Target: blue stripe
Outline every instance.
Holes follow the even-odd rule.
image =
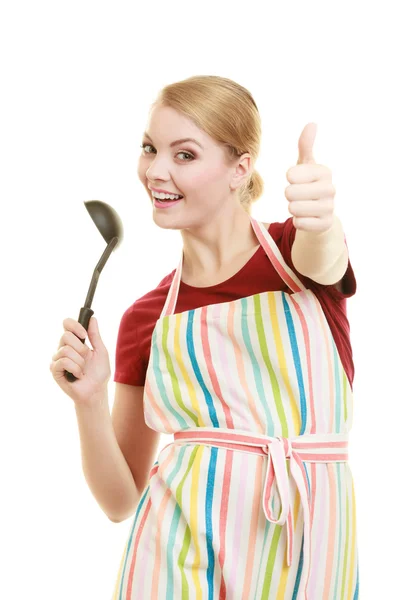
[[[207,571],[208,593],[208,599],[213,600],[214,598],[214,579],[215,559],[213,545],[213,535],[212,522],[213,502],[216,466],[218,452],[218,448],[211,446],[210,462],[208,470],[207,486],[206,490],[205,509],[206,537],[208,561]]]
[[[246,348],[250,357],[254,375],[255,382],[259,398],[263,405],[266,415],[268,424],[266,430],[266,435],[274,435],[275,430],[274,427],[272,415],[265,396],[261,366],[256,357],[251,343],[247,315],[247,298],[241,299],[242,311],[242,333]]]
[[[358,556],[357,558],[357,574],[356,587],[354,595],[353,600],[358,600],[359,596],[359,571],[358,560]]]
[[[133,524],[131,528],[130,534],[127,547],[124,563],[123,569],[121,577],[119,593],[119,600],[122,600],[122,596],[123,584],[125,580],[125,573],[130,549],[132,544],[133,536],[135,530],[136,524],[138,520],[141,509],[149,493],[150,484],[149,483],[141,498],[138,505],[135,516]]]
[[[339,528],[339,532],[337,546],[337,556],[342,556],[341,540],[342,538],[342,519],[343,521],[342,512],[342,491],[341,487],[342,483],[341,472],[341,463],[336,463],[337,479],[338,499]],[[339,578],[340,572],[344,567],[343,560],[340,566],[337,567],[336,572],[335,582],[334,597],[337,598],[337,591],[339,583]],[[337,531],[337,522],[336,527],[335,534]],[[348,501],[347,498],[347,493],[346,496],[346,501]],[[347,512],[347,506],[346,509]]]
[[[175,508],[171,522],[167,546],[167,587],[166,598],[174,598],[174,591],[173,587],[175,567],[173,551],[175,544],[178,527],[182,511],[178,503],[174,497],[172,497],[175,503]],[[179,473],[187,446],[183,446],[179,452],[177,461],[175,466],[171,473],[166,480],[166,485],[168,489],[171,489],[172,482]]]
[[[341,431],[341,404],[342,400],[341,395],[342,395],[340,375],[340,370],[338,358],[338,353],[335,342],[332,335],[331,340],[334,362],[335,394],[335,432],[338,433]]]
[[[303,558],[304,540],[304,532],[303,534],[301,551],[299,559],[299,563],[297,571],[295,584],[293,592],[292,600],[297,600],[301,576],[303,568],[304,556]]]
[[[190,360],[196,377],[204,394],[207,405],[210,418],[214,427],[219,427],[219,423],[211,395],[204,382],[198,363],[194,346],[193,337],[193,321],[195,309],[189,311],[188,316],[188,322],[186,336],[187,346]],[[187,428],[187,423],[183,428],[183,429]]]
[[[307,407],[304,387],[304,383],[302,369],[294,324],[289,305],[284,292],[281,292],[287,326],[291,345],[293,359],[297,377],[300,396],[301,426],[300,433],[297,435],[303,435],[306,429]]]

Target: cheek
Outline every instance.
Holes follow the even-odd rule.
[[[211,187],[213,188],[217,185],[222,185],[224,182],[224,177],[226,177],[226,173],[222,171],[219,165],[210,164],[206,166],[203,165],[197,172],[193,170],[190,175],[190,185],[195,188],[204,190]]]
[[[150,190],[147,189],[150,184],[146,175],[147,170],[148,168],[144,162],[145,161],[139,161],[138,163],[136,172],[139,179],[142,184],[147,190],[150,194]]]
[[[142,183],[146,184],[146,180],[147,180],[145,173],[146,173],[146,168],[143,162],[144,161],[139,160],[137,165],[137,169],[136,171],[139,178]]]

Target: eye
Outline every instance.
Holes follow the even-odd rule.
[[[193,154],[185,151],[180,151],[182,152],[178,152],[177,155],[182,154],[184,155],[190,159],[194,159],[195,157]],[[148,147],[155,149],[151,144],[142,143],[140,146],[140,148],[144,149]],[[191,161],[189,160],[185,158],[186,159],[181,159],[187,162]],[[149,154],[152,152],[146,152],[145,150],[145,154]]]

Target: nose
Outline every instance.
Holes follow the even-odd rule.
[[[156,185],[156,181],[162,181],[164,182],[169,180],[170,178],[168,171],[167,163],[160,158],[160,154],[151,159],[151,163],[146,172],[146,176],[148,180],[152,185]]]

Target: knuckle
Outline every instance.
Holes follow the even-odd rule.
[[[66,330],[61,337],[60,340],[60,346],[65,345],[67,343],[68,339],[68,333]]]
[[[64,345],[65,346],[61,346],[57,354],[58,354],[59,359],[60,358],[64,357],[68,355],[67,350],[66,352],[67,347]]]
[[[62,339],[64,343],[68,343],[71,339],[71,332],[69,331],[65,331],[62,337]]]

